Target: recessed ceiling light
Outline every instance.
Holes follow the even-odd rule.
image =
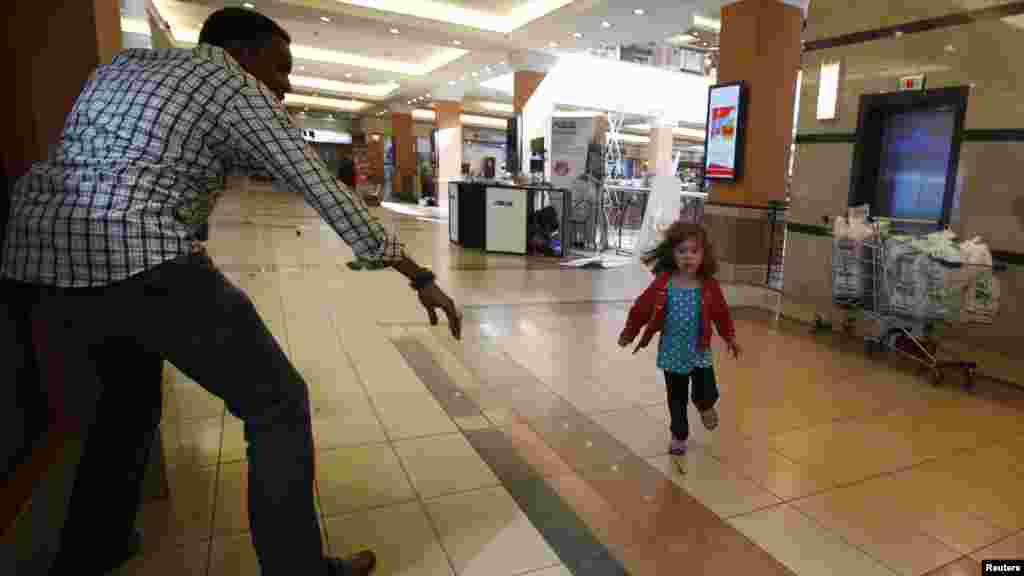
[[[251,9],[255,8],[255,5],[251,3],[247,2],[242,5],[246,8]]]
[[[392,34],[397,35],[401,32],[396,28],[391,28],[389,31]]]
[[[500,63],[499,61],[499,65],[504,66],[506,65],[506,62],[505,61],[501,61]]]
[[[583,34],[579,32],[576,32],[572,34],[574,38],[578,39],[582,39],[583,38]]]
[[[645,14],[645,10],[641,8],[638,8],[633,10],[634,15],[641,16]]]
[[[307,68],[304,66],[299,66],[298,69],[299,71],[303,71]]]
[[[320,20],[326,23],[328,23],[331,21],[329,17],[323,16],[322,17],[321,15]]]
[[[449,86],[455,86],[457,83],[458,82],[454,80],[450,80],[448,83]]]
[[[607,21],[603,21],[601,24],[602,27],[607,29],[612,27],[612,25],[611,23]]]
[[[550,42],[549,45],[550,48],[556,48],[560,45],[556,42]]]
[[[454,40],[453,39],[452,44],[456,46],[459,46],[463,43],[459,40]]]
[[[484,71],[488,73],[492,71],[492,68],[489,66],[485,66],[485,67]]]
[[[426,98],[430,98],[433,96],[429,93],[427,93],[426,96]]]

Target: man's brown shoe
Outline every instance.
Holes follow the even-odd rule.
[[[364,550],[348,557],[342,559],[334,558],[328,558],[329,576],[368,576],[373,573],[377,562],[376,555],[370,550]]]

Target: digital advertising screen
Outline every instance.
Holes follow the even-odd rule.
[[[742,156],[742,138],[745,100],[743,83],[734,83],[716,86],[710,88],[705,147],[705,175],[706,179],[728,181],[736,179],[740,176]]]

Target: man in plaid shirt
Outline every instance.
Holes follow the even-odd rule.
[[[303,139],[282,104],[292,66],[289,35],[270,19],[250,10],[228,8],[210,15],[193,50],[129,50],[93,74],[68,116],[61,138],[48,160],[33,166],[14,188],[1,266],[3,275],[30,299],[33,316],[46,327],[46,341],[61,361],[40,363],[44,378],[71,377],[67,391],[88,426],[85,454],[79,465],[55,573],[100,574],[122,562],[138,548],[134,524],[141,480],[160,413],[160,369],[165,359],[225,402],[231,413],[244,420],[249,460],[248,496],[251,533],[264,576],[370,574],[376,561],[369,550],[343,560],[324,558],[313,496],[313,447],[308,387],[261,320],[249,298],[219,272],[197,241],[230,171],[242,170],[270,175],[305,198],[364,262],[393,267],[408,278],[435,325],[438,307],[446,313],[453,337],[460,337],[461,320],[453,302],[434,282],[434,275],[413,263],[352,192],[342,187]],[[92,541],[97,534],[109,544],[106,553]]]

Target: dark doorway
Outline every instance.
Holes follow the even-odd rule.
[[[948,225],[952,215],[964,122],[969,92],[967,87],[923,91],[903,92],[862,96],[850,191],[850,205],[870,205],[872,216],[891,218],[898,227],[924,231]]]

